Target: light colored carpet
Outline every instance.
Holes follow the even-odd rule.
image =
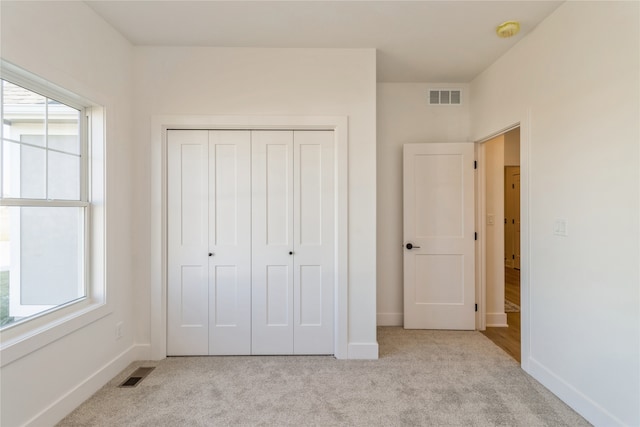
[[[60,426],[331,426],[589,426],[587,422],[523,371],[515,361],[479,332],[406,330],[394,327],[378,328],[380,359],[376,361],[339,360],[326,356],[216,357],[182,357],[153,362],[135,362],[62,421]],[[126,389],[117,387],[137,366],[156,366],[155,370],[135,388]]]

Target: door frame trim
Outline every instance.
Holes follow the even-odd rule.
[[[348,118],[344,116],[309,116],[197,115],[157,115],[151,118],[151,183],[150,194],[151,204],[150,229],[150,358],[156,360],[164,359],[167,354],[167,146],[167,129],[268,130],[334,130],[335,192],[335,225],[334,347],[334,356],[339,359],[349,358],[348,351]]]

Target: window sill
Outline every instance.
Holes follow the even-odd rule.
[[[31,320],[0,333],[1,337],[0,352],[0,367],[3,367],[64,337],[108,315],[112,311],[108,305],[102,302],[94,303],[85,301],[77,303],[83,307],[78,308],[75,303],[73,312],[61,315],[54,312],[32,321],[43,320],[47,323],[34,326]],[[49,319],[55,317],[54,321]]]

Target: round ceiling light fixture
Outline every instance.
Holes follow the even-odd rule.
[[[496,33],[499,37],[504,38],[508,38],[516,35],[520,30],[520,23],[517,21],[508,21],[499,25],[496,29]]]

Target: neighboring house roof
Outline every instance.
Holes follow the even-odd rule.
[[[21,87],[7,81],[3,81],[3,104],[8,105],[23,105],[44,104],[47,98],[34,92]]]
[[[65,122],[74,123],[78,121],[78,110],[65,104],[44,96],[25,88],[4,80],[2,90],[3,124],[14,124],[20,122],[43,122],[46,114],[49,123],[56,122]],[[45,111],[45,103],[49,105]]]

